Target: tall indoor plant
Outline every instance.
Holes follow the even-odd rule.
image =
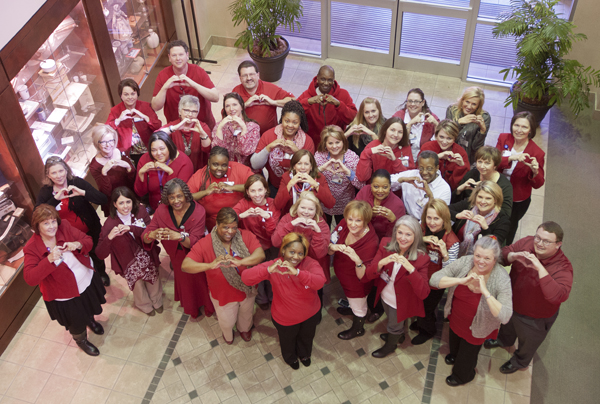
[[[588,39],[584,34],[572,32],[576,27],[573,23],[558,16],[554,9],[559,0],[512,0],[511,11],[501,15],[501,21],[493,30],[494,37],[514,37],[516,41],[517,53],[516,65],[500,71],[505,79],[510,75],[517,80],[506,101],[506,106],[512,104],[516,111],[524,110],[539,111],[538,122],[554,104],[560,105],[563,100],[567,100],[572,111],[576,115],[584,109],[589,107],[589,98],[590,86],[600,86],[600,71],[584,66],[577,60],[565,59],[575,42]]]
[[[276,81],[280,79],[289,49],[289,43],[283,38],[276,34],[276,29],[280,26],[292,31],[300,30],[301,26],[299,20],[303,15],[303,7],[300,0],[235,0],[229,7],[234,25],[237,26],[243,22],[247,25],[246,29],[239,34],[234,46],[241,46],[247,49],[251,57],[259,66],[261,80]]]

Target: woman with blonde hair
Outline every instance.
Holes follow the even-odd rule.
[[[356,174],[356,167],[359,160],[359,156],[348,148],[349,143],[340,127],[335,125],[327,125],[321,133],[321,139],[314,157],[320,171],[326,179],[332,195],[335,200],[335,204],[332,208],[324,207],[325,216],[328,224],[331,224],[334,215],[336,219],[336,223],[339,223],[343,218],[344,207],[355,198],[356,188],[361,189],[365,184],[357,179]]]
[[[469,87],[464,90],[463,94],[455,104],[448,106],[446,113],[446,118],[454,121],[459,125],[460,130],[457,143],[465,149],[469,158],[469,165],[475,164],[475,154],[478,149],[484,145],[486,136],[489,130],[491,122],[491,118],[489,113],[483,110],[485,95],[483,89],[476,87]]]
[[[361,103],[356,116],[352,122],[347,127],[344,135],[348,140],[350,150],[360,156],[365,147],[372,141],[378,139],[379,130],[386,120],[382,112],[381,104],[377,99],[370,97],[366,97]]]

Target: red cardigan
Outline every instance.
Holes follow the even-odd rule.
[[[347,298],[362,298],[367,296],[371,289],[371,283],[362,282],[356,275],[355,265],[357,264],[349,258],[346,254],[339,252],[334,252],[333,265],[335,273],[341,284]],[[353,248],[362,261],[365,266],[369,266],[378,249],[379,240],[371,223],[369,223],[369,232],[359,240],[349,246]],[[349,233],[345,218],[335,227],[338,237],[337,244],[346,245],[345,241]]]
[[[208,159],[208,155],[212,146],[204,147],[201,144],[200,134],[194,131],[184,131],[180,129],[175,131],[170,134],[171,139],[179,151],[185,154],[185,145],[183,139],[184,136],[187,143],[192,135],[191,148],[191,154],[188,156],[192,162],[194,172],[207,165]],[[212,132],[206,123],[200,121],[200,125],[210,139],[211,138]],[[161,128],[178,125],[181,121],[180,118],[171,122]]]
[[[461,168],[457,163],[444,159],[439,159],[439,168],[443,178],[449,184],[451,189],[455,190],[464,176],[469,171],[470,166],[467,154],[463,147],[454,142],[450,151],[460,154],[463,160],[464,164]],[[442,151],[442,150],[437,141],[433,140],[426,143],[421,147],[421,152],[428,150],[432,151],[439,155]]]
[[[373,215],[371,222],[379,238],[390,237],[394,226],[394,222],[390,222],[387,218],[381,216]],[[381,202],[381,206],[388,208],[394,213],[397,219],[405,215],[406,213],[405,207],[403,201],[397,196],[394,193],[390,192],[389,196]],[[367,185],[362,188],[357,194],[355,199],[365,201],[372,207],[374,206],[374,197],[371,190],[371,187]]]
[[[432,247],[432,245],[428,243],[425,243],[430,259],[427,276],[428,282],[434,273],[442,269],[443,263],[443,258],[438,250]],[[458,237],[452,230],[448,233],[445,233],[442,239],[446,245],[447,251],[455,244],[460,242]],[[431,285],[431,289],[439,289],[432,286]],[[437,262],[433,261],[434,258]]]
[[[523,201],[530,197],[532,192],[532,188],[538,189],[545,183],[544,172],[544,167],[545,153],[536,143],[530,140],[523,152],[528,153],[531,157],[535,157],[539,164],[538,174],[534,177],[532,171],[528,166],[521,162],[517,163],[513,172],[510,177],[510,181],[513,186],[513,201],[518,202]],[[511,133],[501,133],[496,146],[501,152],[509,151],[514,147],[515,140]],[[508,156],[503,155],[501,164],[498,168],[499,173],[505,169],[509,168],[512,163],[508,161]]]
[[[273,214],[267,220],[257,216],[252,216],[239,220],[239,227],[250,231],[257,237],[260,242],[262,247],[265,251],[272,247],[272,243],[271,238],[281,218],[281,212],[275,207],[273,198],[267,198],[267,205],[259,206],[250,201],[242,198],[233,208],[239,216],[242,213],[251,208],[260,208]]]
[[[287,172],[282,176],[278,192],[275,198],[275,207],[280,210],[282,214],[288,213],[293,203],[292,192],[288,191],[287,186],[291,180],[290,176],[291,172]],[[313,191],[315,195],[324,206],[331,209],[335,204],[335,199],[331,193],[328,183],[324,175],[320,174],[319,173],[316,179],[319,184],[318,192]]]
[[[397,322],[403,321],[409,317],[417,316],[422,317],[425,315],[423,301],[428,295],[430,290],[427,278],[428,268],[430,260],[429,256],[420,252],[418,258],[410,263],[416,268],[411,275],[405,269],[401,268],[396,277],[394,283],[397,305]],[[380,272],[378,268],[379,261],[393,253],[383,248],[390,242],[391,238],[384,238],[381,241],[376,255],[366,270],[364,279],[370,280],[374,279],[377,287],[376,303],[379,299],[382,291],[386,284],[384,280],[380,278]],[[390,263],[382,268],[382,272],[385,271],[391,276],[394,264]]]
[[[136,175],[136,169],[132,161],[123,153],[120,158],[127,163],[131,167],[131,171],[127,173],[127,169],[123,167],[114,167],[109,170],[105,177],[102,173],[103,166],[93,157],[89,166],[90,173],[96,182],[98,190],[107,196],[107,202],[101,206],[105,216],[108,217],[109,213],[109,208],[112,195],[112,191],[118,187],[123,186],[133,189]]]
[[[430,141],[434,135],[437,124],[435,125],[427,121],[424,122],[424,123],[420,141],[420,146],[421,150],[425,143]],[[406,113],[406,109],[401,109],[395,113],[392,117],[396,117],[404,120]],[[430,112],[431,116],[432,116],[439,122],[439,118],[432,112]]]
[[[281,246],[283,237],[291,232],[295,232],[303,234],[308,239],[310,247],[309,248],[308,256],[316,260],[320,259],[326,256],[330,239],[330,229],[323,217],[319,220],[318,225],[321,231],[319,234],[312,229],[304,226],[295,226],[290,223],[296,218],[287,213],[281,220],[277,226],[272,236],[272,242],[273,246],[278,248]]]
[[[122,121],[117,127],[115,121],[126,108],[123,102],[122,102],[111,108],[106,124],[110,126],[118,132],[118,141],[117,148],[129,156],[132,140],[132,131],[133,119],[129,119]],[[134,108],[150,118],[149,123],[142,119],[134,123],[142,141],[147,146],[149,138],[153,132],[159,129],[162,124],[156,113],[152,108],[150,103],[138,100]],[[135,118],[139,118],[136,114]]]
[[[268,261],[248,269],[242,273],[242,281],[248,285],[255,285],[264,280],[270,280],[273,291],[273,300],[271,310],[272,317],[278,323],[285,326],[289,326],[301,323],[313,316],[321,309],[321,303],[317,291],[322,288],[325,283],[325,277],[321,267],[317,261],[306,256],[298,266],[299,272],[298,276],[284,275],[277,273],[269,274],[268,267],[276,260]]]
[[[374,172],[379,169],[385,169],[391,174],[395,174],[410,169],[414,169],[414,162],[410,146],[406,146],[402,148],[398,147],[394,149],[395,161],[393,161],[384,156],[377,154],[373,154],[372,149],[373,148],[382,144],[379,140],[374,140],[368,144],[360,155],[360,159],[356,169],[356,175],[360,181],[370,183],[371,177]],[[409,166],[406,167],[402,164],[401,157],[409,157]]]
[[[58,299],[69,299],[79,296],[77,282],[74,274],[64,262],[57,267],[47,259],[49,253],[40,235],[34,234],[24,246],[24,267],[23,272],[24,280],[31,286],[39,285],[44,301],[52,301]],[[59,225],[56,236],[56,245],[62,245],[66,242],[80,242],[82,246],[81,250],[76,250],[71,253],[86,267],[93,269],[88,253],[92,249],[93,243],[92,238],[71,225],[65,220]]]

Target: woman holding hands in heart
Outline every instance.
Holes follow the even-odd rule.
[[[318,262],[308,256],[311,247],[306,237],[298,233],[292,232],[287,234],[281,239],[280,259],[269,261],[245,270],[242,274],[242,281],[247,285],[255,285],[264,280],[269,280],[273,289],[272,320],[278,333],[283,360],[293,369],[299,369],[299,361],[305,366],[310,366],[313,341],[317,326],[321,319],[321,306],[317,290],[321,290],[325,282],[325,277]]]
[[[311,191],[326,208],[333,208],[336,202],[330,190],[326,177],[319,172],[319,168],[312,153],[307,150],[303,149],[295,152],[290,162],[291,171],[282,175],[281,184],[275,199],[275,206],[284,214],[288,212],[290,208],[297,200],[300,194],[305,191]]]
[[[146,252],[142,238],[142,233],[151,220],[146,208],[138,202],[133,191],[126,187],[117,187],[111,194],[110,215],[104,223],[96,251],[99,258],[104,259],[111,255],[111,267],[114,272],[126,279],[129,288],[133,293],[134,303],[137,308],[149,316],[154,316],[156,312],[163,313],[162,288],[159,272],[160,261],[159,256],[160,249],[156,242],[151,244],[151,248]]]
[[[513,208],[510,217],[511,225],[506,241],[507,245],[512,244],[520,220],[526,213],[531,202],[532,189],[539,189],[544,183],[544,164],[545,154],[539,146],[532,140],[536,133],[537,123],[533,115],[529,112],[521,112],[512,117],[511,124],[511,133],[504,133],[500,135],[496,148],[502,152],[502,161],[498,168],[505,175],[509,178],[513,188]]]
[[[53,156],[46,159],[44,184],[37,197],[36,206],[44,203],[56,208],[61,219],[67,221],[74,227],[90,236],[94,243],[89,253],[94,265],[94,269],[98,272],[105,286],[110,286],[110,279],[106,272],[105,262],[98,258],[95,253],[101,229],[100,220],[92,204],[102,205],[107,203],[108,198],[84,179],[74,176],[70,168],[63,159],[57,156]]]

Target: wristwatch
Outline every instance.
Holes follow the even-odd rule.
[[[189,233],[185,232],[182,232],[180,233],[181,237],[179,241],[180,242],[184,242],[186,238],[190,237],[189,236]]]

